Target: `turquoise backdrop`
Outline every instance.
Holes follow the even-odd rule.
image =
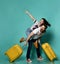
[[[26,37],[25,33],[26,29],[32,25],[33,23],[31,19],[30,19],[28,15],[25,14],[25,11],[28,10],[29,10],[32,15],[39,21],[42,17],[46,18],[50,23],[51,24],[51,28],[48,28],[46,34],[43,36],[42,41],[43,42],[48,42],[51,46],[55,52],[59,60],[60,58],[60,0],[0,0],[0,64],[10,64],[7,57],[4,55],[5,51],[9,49],[11,47],[16,44],[19,44],[21,46],[25,45],[24,44],[20,44],[19,42],[19,41],[22,36]],[[14,62],[17,62],[17,64],[21,63],[20,64],[26,63],[26,59],[25,58],[27,47],[26,48],[24,51],[23,56],[22,54],[21,58],[18,59]],[[42,56],[47,59],[45,54],[43,53],[45,52],[42,52]],[[56,61],[55,60],[55,64],[58,63],[56,64],[59,64],[60,62],[56,63],[58,62]],[[34,64],[34,62],[37,64],[39,64],[35,61],[33,61],[33,64]],[[36,60],[36,59],[34,56],[35,60]],[[44,62],[43,64],[45,64]]]

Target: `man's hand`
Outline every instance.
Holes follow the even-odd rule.
[[[28,43],[27,39],[26,42],[24,45],[26,46]]]
[[[27,44],[28,43],[23,44],[26,46]]]

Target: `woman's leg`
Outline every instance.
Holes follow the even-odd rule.
[[[33,31],[29,28],[28,28],[25,33],[26,33],[27,36]]]

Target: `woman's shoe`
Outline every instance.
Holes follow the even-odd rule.
[[[20,40],[20,44],[21,43],[25,41],[25,38],[23,36]]]

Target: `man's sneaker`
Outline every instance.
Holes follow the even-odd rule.
[[[33,62],[29,59],[27,59],[27,62],[29,63]]]
[[[45,59],[41,57],[40,57],[36,60],[42,61],[43,60]]]

